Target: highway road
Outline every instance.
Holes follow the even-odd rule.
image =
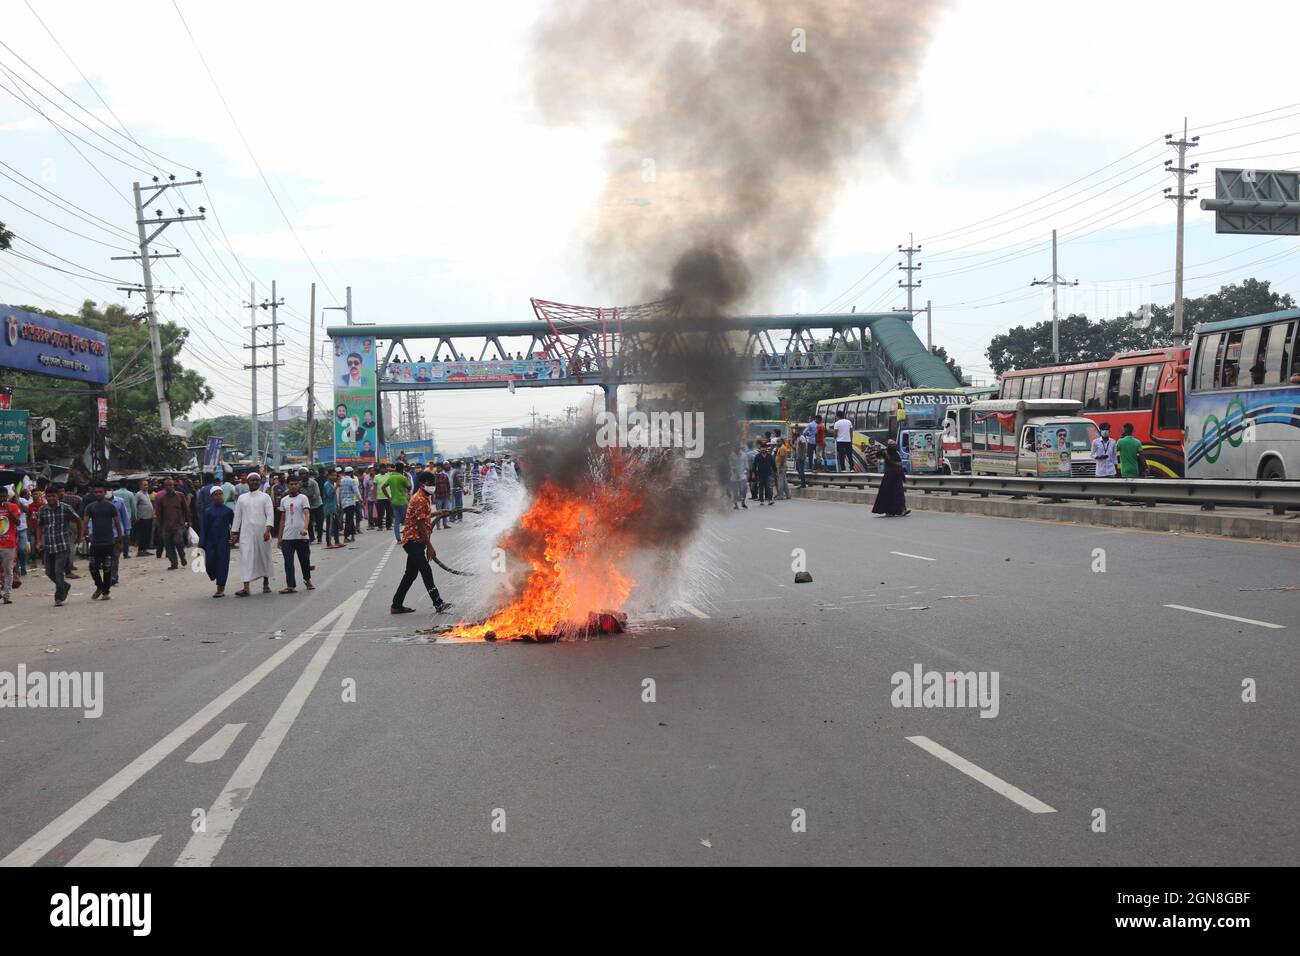
[[[103,715],[68,709],[0,708],[0,858],[6,865],[663,864],[1151,865],[1293,864],[1300,854],[1300,652],[1300,550],[1284,545],[931,513],[881,520],[859,505],[800,500],[709,517],[705,529],[718,586],[660,619],[637,619],[630,634],[551,645],[433,643],[413,633],[433,617],[387,613],[404,557],[386,533],[366,533],[348,550],[316,551],[316,592],[213,601],[206,577],[132,559],[111,605],[91,604],[82,586],[63,609],[52,608],[44,580],[32,577],[0,617],[0,670],[103,672]],[[900,707],[900,675],[918,670],[955,689],[970,671],[988,692],[982,706]],[[461,529],[434,536],[441,555],[455,554]],[[814,581],[793,583],[798,548]],[[443,594],[455,601],[458,581],[439,574]]]

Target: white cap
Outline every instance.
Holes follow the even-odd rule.
[[[352,473],[354,470],[352,466],[349,466],[344,469],[346,473]]]

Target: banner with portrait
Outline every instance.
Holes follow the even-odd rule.
[[[334,458],[337,463],[356,464],[376,461],[379,444],[377,397],[377,359],[375,338],[369,335],[333,337],[334,433]]]

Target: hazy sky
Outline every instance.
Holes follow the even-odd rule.
[[[65,55],[23,0],[0,2],[0,148],[0,220],[21,237],[14,249],[72,274],[0,254],[0,301],[75,310],[83,298],[121,302],[117,280],[139,282],[139,267],[108,258],[131,253],[131,183],[162,170],[186,178],[201,169],[206,186],[168,199],[166,208],[210,206],[207,223],[172,225],[160,240],[184,254],[159,266],[157,280],[187,293],[160,304],[160,315],[194,329],[188,361],[211,379],[218,399],[190,417],[248,412],[247,301],[250,275],[262,299],[274,278],[287,302],[281,404],[301,404],[306,385],[308,286],[317,281],[318,305],[339,305],[350,284],[358,322],[531,320],[530,297],[612,306],[585,267],[580,231],[601,190],[604,129],[552,131],[535,114],[522,65],[539,3],[178,3],[224,98],[298,237],[290,233],[170,0],[31,1]],[[892,162],[862,160],[850,187],[834,197],[816,257],[791,263],[780,293],[752,306],[758,312],[877,310],[902,305],[896,249],[912,232],[922,244],[919,301],[934,300],[935,340],[976,376],[989,374],[984,351],[992,334],[1049,316],[1047,293],[1028,284],[1050,273],[1049,232],[1060,231],[1060,272],[1081,282],[1069,303],[1097,318],[1173,297],[1174,205],[1163,200],[1165,135],[1188,121],[1202,143],[1189,157],[1204,164],[1192,183],[1211,196],[1214,165],[1293,169],[1300,158],[1300,93],[1289,58],[1217,49],[1221,4],[967,0],[934,19],[929,50],[914,81]],[[1212,215],[1188,204],[1186,293],[1195,296],[1252,275],[1300,293],[1300,239],[1215,236]],[[426,394],[425,413],[446,451],[481,442],[491,426],[527,424],[529,415],[590,403],[588,388]],[[1249,24],[1267,29],[1294,20],[1293,2],[1252,3]],[[320,364],[316,395],[329,407],[328,368]],[[150,151],[149,163],[118,131],[118,120]],[[271,378],[262,373],[258,398],[268,408]]]

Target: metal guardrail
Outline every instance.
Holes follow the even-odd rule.
[[[1151,506],[1162,503],[1193,504],[1209,512],[1217,506],[1268,508],[1275,514],[1282,515],[1289,509],[1300,510],[1300,481],[1254,481],[1167,479],[989,477],[936,475],[910,476],[906,478],[907,489],[924,493],[975,494],[985,498],[994,495],[1014,498],[1036,497],[1059,500],[1111,499]],[[878,488],[880,474],[807,472],[806,481],[813,486]],[[798,472],[789,472],[789,480],[798,481]]]

